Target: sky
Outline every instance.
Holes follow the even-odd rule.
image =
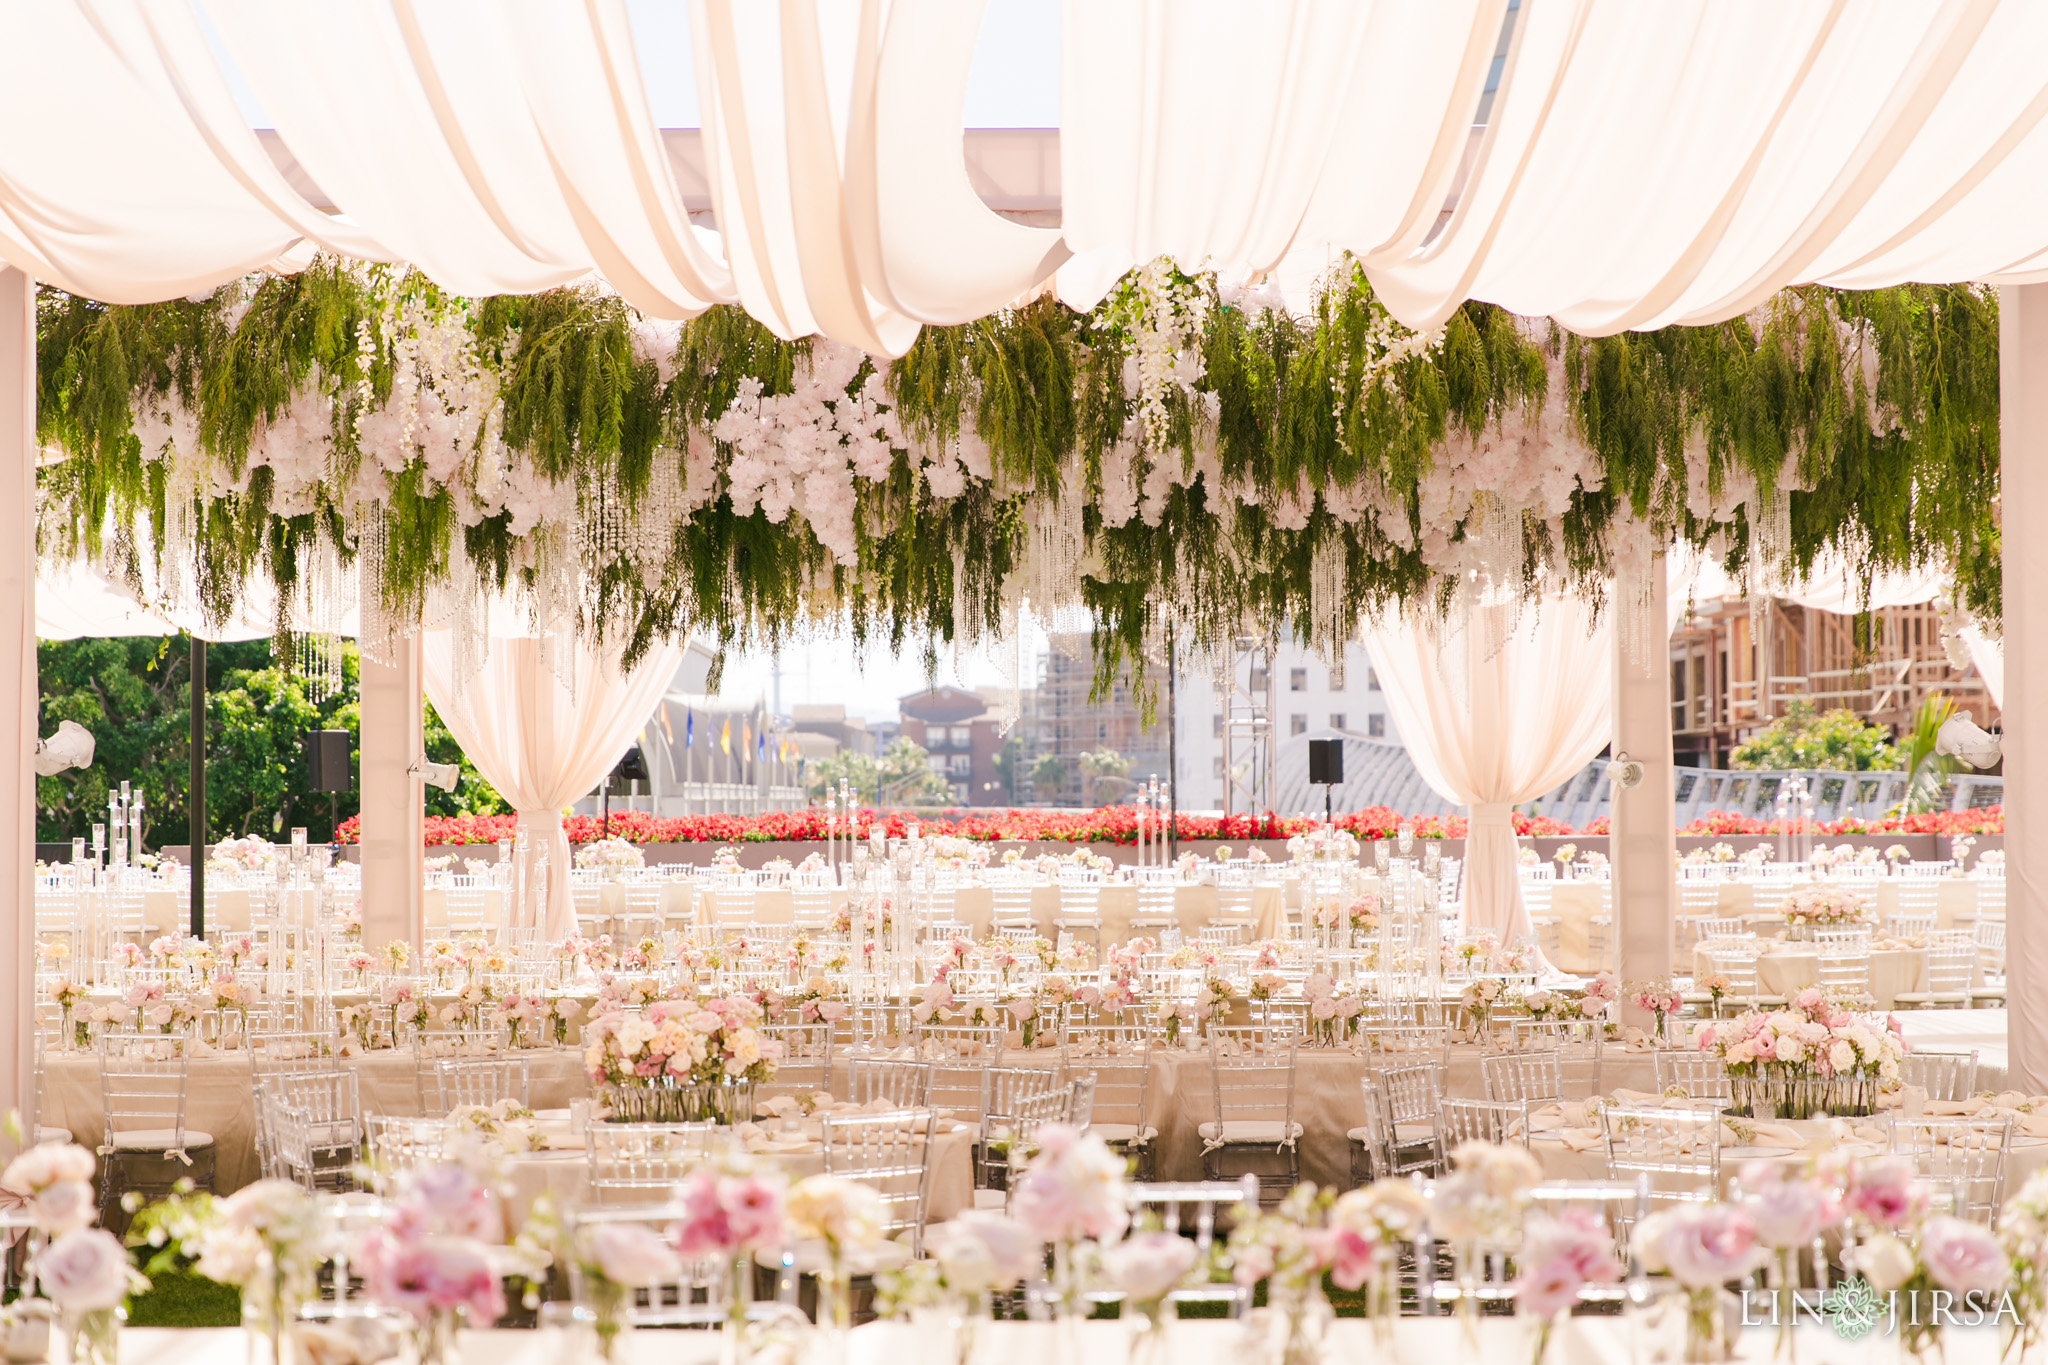
[[[988,0],[963,114],[965,127],[1058,127],[1058,91],[1060,0]],[[809,703],[844,703],[850,713],[878,721],[897,717],[897,698],[923,690],[929,683],[921,655],[914,649],[899,658],[877,647],[858,658],[850,637],[821,636],[782,653],[780,707]],[[663,127],[700,127],[687,6],[683,0],[627,0],[626,7],[655,119]],[[777,659],[761,655],[729,658],[721,691],[732,697],[774,696]],[[1003,671],[983,650],[959,660],[943,655],[936,682],[972,687],[1005,687]],[[254,128],[274,125],[206,18],[201,6],[201,21],[239,104]],[[1028,684],[1035,673],[1035,658],[1044,650],[1044,631],[1027,624],[1019,651]],[[848,20],[857,10],[856,0],[825,0],[820,9],[828,23]]]
[[[937,679],[928,680],[920,653],[914,647],[897,658],[881,648],[870,649],[865,660],[857,657],[850,637],[826,634],[781,654],[780,711],[802,704],[845,704],[849,713],[872,721],[897,719],[897,699],[923,690],[929,685],[1000,688],[1010,686],[997,659],[986,649],[969,652],[956,660],[950,652],[942,652]],[[775,703],[774,674],[778,660],[768,655],[744,655],[727,660],[720,695],[736,698],[765,697]],[[1037,660],[1047,647],[1044,629],[1027,617],[1021,622],[1017,654],[1025,686],[1035,682]]]

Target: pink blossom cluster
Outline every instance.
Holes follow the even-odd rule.
[[[779,1177],[745,1170],[727,1171],[708,1166],[688,1176],[677,1191],[686,1215],[674,1227],[675,1248],[688,1260],[731,1259],[748,1251],[780,1246],[783,1242],[786,1189]]]

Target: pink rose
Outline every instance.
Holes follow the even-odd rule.
[[[677,1279],[683,1263],[674,1250],[654,1231],[642,1224],[601,1223],[590,1230],[588,1248],[589,1258],[603,1276],[616,1285],[637,1287],[650,1286]]]
[[[506,1311],[502,1286],[479,1242],[461,1237],[431,1237],[415,1240],[380,1231],[365,1238],[357,1253],[369,1294],[376,1302],[408,1312],[421,1321],[435,1311],[465,1310],[472,1326],[486,1327]]]
[[[1775,1248],[1802,1247],[1840,1219],[1840,1208],[1832,1193],[1809,1181],[1783,1178],[1774,1163],[1751,1162],[1743,1170],[1744,1197],[1743,1204],[1762,1244]]]
[[[1675,1209],[1644,1220],[1638,1227],[1638,1235],[1655,1246],[1645,1258],[1648,1263],[1661,1266],[1689,1288],[1706,1288],[1720,1285],[1754,1269],[1760,1258],[1755,1228],[1741,1209],[1721,1203]]]
[[[1149,1232],[1135,1235],[1107,1249],[1102,1255],[1102,1263],[1110,1278],[1134,1303],[1149,1303],[1162,1299],[1175,1288],[1193,1265],[1197,1253],[1194,1241],[1169,1232]]]
[[[453,1237],[495,1242],[503,1236],[503,1224],[491,1191],[460,1165],[449,1163],[422,1167],[413,1172],[405,1186],[401,1203],[416,1211],[426,1229]]]
[[[38,1226],[51,1234],[61,1234],[85,1227],[94,1221],[97,1215],[96,1199],[92,1186],[83,1180],[58,1180],[46,1186],[34,1198],[32,1213]]]
[[[1920,1231],[1920,1259],[1930,1278],[1939,1286],[1959,1296],[1973,1291],[1988,1296],[2000,1294],[2010,1279],[2011,1266],[1993,1234],[1980,1226],[1948,1215],[1939,1215],[1928,1218]]]
[[[1348,1291],[1357,1291],[1371,1277],[1380,1260],[1381,1245],[1354,1228],[1337,1227],[1332,1229],[1328,1250],[1331,1278],[1338,1288]]]
[[[721,1179],[718,1186],[718,1200],[725,1212],[734,1237],[741,1245],[756,1247],[775,1245],[782,1241],[784,1216],[784,1194],[780,1183],[756,1177]]]
[[[1883,1228],[1895,1229],[1906,1224],[1925,1203],[1926,1194],[1910,1161],[1901,1157],[1873,1157],[1857,1162],[1850,1169],[1850,1181],[1844,1203],[1847,1211]]]

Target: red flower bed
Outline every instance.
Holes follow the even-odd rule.
[[[1933,834],[1945,836],[2003,834],[2002,804],[1969,810],[1932,812],[1867,819],[1855,816],[1814,823],[1813,832],[1827,836],[1862,834]],[[1778,835],[1783,822],[1716,810],[1699,817],[1678,831],[1683,836],[1711,836]]]
[[[927,818],[900,811],[862,813],[861,834],[878,822],[888,836],[901,837],[913,819],[927,835],[952,835],[969,839],[1135,844],[1138,812],[1131,806],[1109,806],[1087,811],[963,810]],[[822,842],[826,834],[822,809],[807,809],[750,815],[698,815],[662,818],[643,812],[620,812],[610,816],[609,833],[636,843]],[[1307,827],[1306,819],[1266,813],[1256,816],[1177,816],[1176,833],[1182,839],[1238,841],[1285,839]],[[1336,824],[1363,840],[1392,838],[1405,818],[1420,838],[1464,838],[1467,820],[1459,815],[1406,817],[1382,806],[1337,816]],[[516,815],[426,817],[425,841],[428,845],[489,843],[516,835]],[[582,844],[604,836],[605,824],[598,816],[572,815],[562,822],[572,843]],[[1513,818],[1517,835],[1572,835],[1569,824],[1517,814]],[[361,819],[351,816],[337,831],[338,843],[356,843]]]

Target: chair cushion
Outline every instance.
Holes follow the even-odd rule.
[[[1348,1140],[1370,1146],[1375,1145],[1376,1139],[1371,1130],[1364,1127],[1347,1129],[1346,1136]]]
[[[68,1144],[74,1141],[72,1132],[67,1128],[38,1125],[35,1131],[35,1144]]]
[[[176,1142],[178,1135],[174,1129],[138,1129],[121,1132],[113,1137],[113,1144],[117,1149],[127,1151],[169,1151]],[[214,1140],[211,1134],[188,1127],[184,1132],[184,1150],[189,1151],[212,1145]]]
[[[1157,1137],[1157,1130],[1151,1126],[1140,1127],[1136,1125],[1124,1124],[1091,1122],[1088,1131],[1109,1143],[1148,1143]]]
[[[977,1211],[986,1210],[1001,1212],[1007,1208],[1007,1194],[1004,1190],[986,1189],[975,1189],[973,1193],[974,1201],[973,1206]]]
[[[1287,1138],[1299,1139],[1304,1130],[1299,1122],[1284,1125],[1278,1121],[1228,1121],[1221,1125],[1213,1121],[1200,1124],[1197,1134],[1206,1141],[1217,1140],[1220,1126],[1222,1142],[1230,1143],[1258,1143],[1277,1144],[1283,1141],[1283,1128]]]

